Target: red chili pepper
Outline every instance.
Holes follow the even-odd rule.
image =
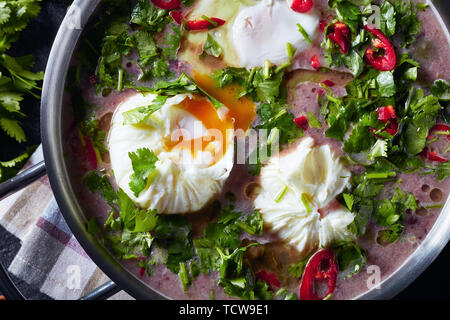
[[[326,80],[321,83],[329,87],[332,87],[336,84],[332,81],[330,80]]]
[[[305,13],[311,10],[314,6],[314,4],[312,0],[293,0],[293,1],[291,5],[291,9],[296,12],[303,13]]]
[[[398,132],[399,127],[396,119],[392,119],[383,131],[388,133],[392,136],[395,136]],[[376,133],[378,130],[374,128],[370,128],[371,133],[376,137],[381,139],[385,139],[384,138],[376,134]]]
[[[87,136],[84,136],[83,138],[85,145],[86,155],[86,159],[92,169],[96,170],[98,166],[98,162],[97,155],[93,146],[90,140]]]
[[[197,20],[184,20],[182,15],[181,12],[175,11],[171,11],[170,14],[174,21],[178,24],[184,24],[186,27],[186,29],[195,31],[202,30],[206,30],[218,27],[223,25],[227,22],[226,21],[218,18],[212,17],[207,19]]]
[[[272,273],[265,270],[260,270],[260,271],[256,273],[256,277],[261,280],[267,283],[273,287],[279,288],[281,285],[276,274]]]
[[[320,20],[319,25],[319,30],[323,33],[328,24],[328,21],[324,20]]]
[[[215,25],[209,21],[205,19],[203,20],[195,20],[197,21],[190,20],[186,21],[186,25],[188,30],[206,30],[224,25],[226,21],[221,19],[212,17],[208,19],[212,21],[216,24]]]
[[[443,163],[448,162],[448,160],[439,156],[436,152],[430,152],[426,146],[423,151],[421,153],[422,156],[429,160],[434,162],[438,162]]]
[[[304,129],[302,130],[307,130],[308,128],[308,121],[306,116],[301,116],[294,119],[295,124],[300,128]]]
[[[386,123],[388,121],[391,119],[396,119],[396,113],[394,107],[391,105],[386,106],[388,107],[382,107],[378,109],[377,108],[378,118],[379,120]]]
[[[319,57],[317,55],[313,55],[310,60],[311,65],[314,69],[318,69],[320,68],[320,64]]]
[[[167,1],[161,0],[151,0],[153,4],[159,8],[166,10],[170,10],[175,9],[181,6],[181,0],[171,0]]]
[[[450,126],[448,126],[444,124],[436,124],[430,131],[431,133],[436,131],[445,132],[449,132],[450,130]],[[450,135],[447,135],[447,140],[450,141]],[[432,138],[430,134],[428,137],[430,139]]]
[[[381,71],[391,71],[395,68],[397,61],[395,51],[392,45],[387,37],[379,30],[375,28],[365,25],[364,29],[368,31],[376,38],[372,40],[372,46],[385,52],[381,54],[372,48],[368,48],[365,54],[365,58],[368,64],[374,68]]]
[[[398,132],[398,128],[399,128],[397,120],[393,119],[394,120],[390,121],[388,125],[385,129],[385,131],[391,135],[391,136],[395,136]]]
[[[336,283],[338,270],[333,251],[327,249],[319,251],[312,256],[309,261],[304,272],[300,286],[300,300],[321,300],[333,293],[336,287]],[[323,282],[327,280],[328,287],[328,291],[323,297],[319,297],[314,288],[315,282]]]
[[[349,27],[345,24],[341,22],[337,22],[331,26],[331,27],[327,30],[331,32],[328,34],[328,38],[339,46],[340,49],[343,54],[347,54],[350,50],[351,44],[350,38],[351,36],[351,32]]]
[[[450,126],[443,124],[437,124],[429,131],[433,132],[436,131],[445,132],[450,131]]]
[[[183,16],[181,12],[177,11],[171,11],[170,14],[173,19],[176,23],[181,25],[181,24],[183,20]]]

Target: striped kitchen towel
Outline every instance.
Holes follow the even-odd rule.
[[[68,227],[54,198],[47,176],[0,202],[0,224],[9,232],[21,240],[21,247],[8,268],[9,272],[18,278],[23,280],[33,288],[54,299],[68,300],[78,299],[109,280],[107,276],[103,273],[87,255],[75,238]],[[38,163],[43,159],[42,150],[40,146],[30,159],[28,166]],[[110,299],[133,299],[123,291],[115,295]],[[8,245],[2,242],[0,246]]]

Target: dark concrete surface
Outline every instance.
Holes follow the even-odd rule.
[[[37,61],[36,70],[44,70],[49,52],[60,23],[64,16],[69,0],[43,0],[41,14],[22,34],[21,39],[10,54],[15,56],[32,53],[36,55]],[[427,270],[410,286],[395,298],[400,300],[411,299],[450,299],[450,278],[449,274],[450,264],[450,245],[448,245],[441,254]],[[27,99],[22,103],[23,111],[28,117],[22,122],[29,141],[23,144],[17,144],[0,132],[0,161],[9,159],[20,154],[29,145],[35,145],[40,143],[39,115],[39,102],[34,99]],[[20,241],[0,226],[0,260],[5,266],[9,265],[20,247]],[[24,282],[14,278],[15,282],[26,297],[32,299],[50,299],[45,295],[41,294],[38,290],[29,286]]]

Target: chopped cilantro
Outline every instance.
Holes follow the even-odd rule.
[[[340,272],[340,276],[345,279],[353,276],[361,271],[363,266],[366,264],[366,257],[367,253],[357,244],[353,242],[348,243],[337,243],[332,246],[335,253]]]
[[[158,159],[154,153],[147,148],[138,149],[135,153],[131,152],[128,154],[131,160],[134,173],[132,174],[131,179],[129,184],[131,189],[136,197],[138,197],[141,191],[145,189],[147,185],[151,182],[153,178],[156,173],[156,167],[155,165]]]
[[[306,41],[310,44],[312,44],[312,42],[308,34],[305,30],[301,24],[297,24],[298,29],[301,34]]]
[[[209,34],[208,32],[206,41],[203,47],[203,50],[201,56],[200,54],[201,59],[207,55],[213,56],[217,58],[221,56],[222,52],[222,48],[220,46],[210,33]]]
[[[169,97],[160,95],[155,98],[155,99],[151,105],[146,107],[139,107],[123,113],[124,125],[128,125],[137,124],[141,123],[148,119],[153,113],[161,109],[166,102]]]

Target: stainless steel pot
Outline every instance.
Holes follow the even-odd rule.
[[[128,293],[138,299],[162,299],[166,298],[151,288],[129,272],[88,232],[85,226],[87,222],[79,201],[73,191],[66,164],[63,154],[63,129],[66,125],[62,117],[67,107],[62,103],[67,72],[74,51],[83,29],[101,0],[75,0],[65,18],[55,39],[46,70],[43,91],[41,109],[41,127],[45,164],[40,164],[12,180],[0,186],[0,199],[4,196],[31,181],[43,175],[46,169],[55,197],[67,223],[81,245],[94,262],[101,268],[103,272]],[[390,299],[400,292],[416,279],[433,261],[439,254],[450,239],[450,203],[448,199],[439,217],[426,238],[416,250],[404,262],[399,268],[381,283],[380,289],[373,289],[357,297],[357,299]],[[436,1],[440,11],[450,10],[450,6],[442,1]],[[431,10],[438,10],[431,2]],[[447,29],[442,19],[442,28]],[[76,29],[78,23],[81,27]]]

